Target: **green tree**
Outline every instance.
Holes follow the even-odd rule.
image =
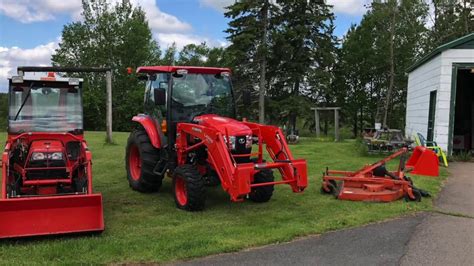
[[[474,32],[474,6],[471,0],[431,0],[431,4],[434,10],[431,20],[433,25],[430,32],[425,51],[429,52],[439,46],[470,33]]]
[[[204,42],[198,45],[194,44],[190,44],[183,47],[179,54],[177,61],[178,65],[200,66],[221,67],[228,67],[230,62],[229,61],[226,50],[223,48],[214,47],[210,47]]]
[[[406,69],[420,57],[423,51],[423,46],[428,30],[425,25],[428,13],[428,7],[423,0],[407,0],[401,1],[389,0],[384,2],[374,1],[358,26],[353,26],[343,40],[336,76],[337,83],[342,89],[337,97],[339,105],[343,106],[344,114],[350,117],[354,135],[357,135],[361,128],[370,125],[378,121],[389,127],[400,128],[404,127],[407,77],[405,73]]]
[[[105,0],[83,0],[83,21],[75,22],[65,25],[62,34],[62,40],[52,59],[53,65],[66,66],[82,66],[113,67],[113,110],[114,130],[124,131],[129,130],[131,117],[142,110],[140,103],[143,97],[142,86],[137,81],[134,75],[127,75],[125,68],[130,67],[135,68],[142,65],[158,64],[161,52],[156,41],[154,41],[143,10],[139,7],[133,7],[129,0],[122,1],[112,6]],[[85,125],[87,129],[100,130],[105,129],[105,83],[103,75],[80,73],[86,80],[84,88]]]
[[[272,56],[270,56],[270,75],[273,79],[271,95],[283,105],[288,104],[290,129],[295,129],[297,117],[309,113],[308,110],[301,112],[289,105],[297,104],[304,107],[306,99],[312,99],[313,103],[317,103],[317,97],[324,95],[323,100],[327,100],[329,88],[332,78],[331,71],[334,66],[335,62],[337,40],[333,33],[334,29],[334,16],[330,6],[319,0],[304,1],[292,0],[280,0],[276,2],[280,6],[273,22],[276,24],[272,37],[274,41],[271,47]],[[290,102],[286,99],[294,97]]]
[[[258,116],[261,123],[264,119],[264,99],[268,78],[266,75],[267,62],[269,54],[269,46],[271,42],[273,27],[272,20],[278,9],[274,1],[264,0],[241,0],[228,7],[225,16],[231,20],[225,33],[229,34],[227,38],[231,43],[228,49],[228,55],[234,68],[234,78],[235,90],[239,93],[245,90],[252,90],[254,95],[258,95],[259,101],[259,112]],[[248,105],[241,108],[242,113],[247,116],[255,117],[255,113],[249,112]]]
[[[177,47],[175,43],[174,43],[166,49],[162,58],[161,60],[161,64],[170,66],[175,65],[176,61]]]
[[[0,132],[5,131],[7,127],[8,106],[8,94],[4,93],[0,93]]]

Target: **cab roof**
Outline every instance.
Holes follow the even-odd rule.
[[[208,67],[186,66],[144,66],[137,69],[137,73],[173,73],[177,71],[178,70],[187,70],[189,74],[190,73],[207,74],[218,74],[224,72],[231,72],[231,68],[224,68]]]
[[[69,82],[71,78],[72,77],[67,77],[57,76],[53,77],[43,76],[23,76],[23,80],[26,81],[41,81],[60,82]],[[81,78],[73,78],[71,79],[75,79],[79,82],[83,82],[83,79]],[[13,78],[11,77],[7,78],[10,80]]]

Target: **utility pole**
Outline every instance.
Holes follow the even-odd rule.
[[[106,73],[106,82],[107,98],[106,102],[107,106],[106,119],[106,142],[110,144],[113,143],[112,134],[112,71],[110,68]]]
[[[267,53],[266,49],[267,35],[268,13],[268,0],[265,0],[262,10],[263,16],[262,18],[263,30],[261,42],[260,57],[261,62],[260,69],[260,73],[259,96],[259,123],[264,125],[265,121],[265,96],[266,74],[266,53]]]

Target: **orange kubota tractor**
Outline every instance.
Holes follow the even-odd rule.
[[[126,149],[126,167],[129,184],[135,191],[150,192],[159,190],[166,173],[172,177],[175,201],[178,208],[190,211],[203,210],[206,197],[206,186],[221,186],[230,196],[231,201],[241,201],[247,198],[256,202],[265,202],[271,199],[275,184],[288,184],[294,192],[301,192],[307,187],[307,171],[306,160],[294,159],[289,149],[282,131],[277,127],[236,120],[234,98],[230,78],[230,70],[226,68],[165,66],[139,67],[137,71],[140,78],[146,81],[144,113],[133,117],[137,127],[130,135]],[[272,169],[278,169],[283,180],[275,181]],[[264,147],[272,161],[264,161]],[[247,94],[244,101],[248,104],[249,98]]]
[[[2,156],[2,178],[0,198],[0,238],[100,231],[104,229],[101,194],[93,194],[92,187],[91,154],[83,137],[82,79],[55,77],[54,72],[45,77],[28,78],[21,76],[12,77],[9,81],[9,98],[8,137]]]

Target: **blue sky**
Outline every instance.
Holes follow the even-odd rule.
[[[70,22],[80,20],[81,0],[0,0],[0,91],[4,91],[6,86],[6,78],[15,73],[17,65],[49,65],[51,55],[57,47],[63,26]],[[213,46],[222,46],[227,44],[225,31],[228,20],[223,16],[225,6],[234,2],[236,0],[131,0],[132,4],[141,5],[145,11],[154,36],[162,48],[165,48],[174,42],[180,47],[189,43],[199,43],[204,41]],[[352,23],[358,23],[365,10],[364,5],[370,0],[326,0],[333,5],[336,16],[336,34],[341,37]],[[119,0],[108,0],[113,3]]]

